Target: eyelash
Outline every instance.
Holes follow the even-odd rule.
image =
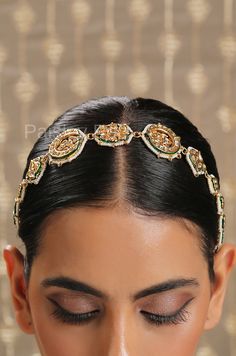
[[[89,322],[97,316],[100,312],[99,310],[95,310],[90,312],[77,314],[75,313],[71,313],[63,308],[56,302],[50,299],[53,304],[56,305],[56,309],[51,313],[54,317],[64,323],[75,325],[76,324],[84,324]],[[178,324],[186,321],[189,313],[185,308],[194,298],[192,298],[185,303],[175,314],[169,315],[163,315],[155,314],[148,312],[142,310],[140,311],[148,321],[153,324],[159,325]]]
[[[145,311],[141,311],[142,314],[147,318],[149,322],[159,325],[168,324],[178,324],[187,320],[188,311],[186,309],[182,309],[173,315],[163,315],[153,314]]]
[[[84,324],[95,318],[100,311],[99,310],[95,310],[90,312],[84,313],[72,313],[68,311],[63,308],[55,301],[49,298],[48,298],[56,307],[56,308],[50,315],[54,316],[55,318],[60,320],[61,322],[69,324],[79,324],[83,323]]]
[[[183,322],[186,322],[188,318],[189,314],[189,313],[186,308],[186,306],[195,298],[192,298],[186,302],[176,313],[169,315],[163,315],[155,314],[141,310],[141,312],[145,317],[148,321],[148,322],[153,323],[157,325],[164,325],[172,324],[176,325]]]

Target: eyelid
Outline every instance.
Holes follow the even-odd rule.
[[[54,318],[59,319],[60,322],[68,324],[77,325],[84,324],[88,323],[97,317],[98,314],[100,314],[100,310],[98,309],[94,309],[86,312],[80,313],[74,313],[64,308],[58,303],[54,300],[48,297],[47,298],[51,303],[55,305],[56,307],[50,315],[54,316]]]
[[[95,309],[99,307],[100,308],[99,304],[94,302],[94,301],[87,298],[86,299],[77,297],[78,298],[74,297],[73,298],[60,296],[60,297],[46,296],[47,299],[51,302],[57,306],[62,307],[65,305],[73,306],[72,310],[73,308],[74,310],[74,306],[80,308],[85,309],[91,309],[91,308]],[[63,308],[70,310],[70,307],[65,307]]]
[[[175,317],[179,313],[194,299],[196,298],[194,297],[193,297],[188,300],[177,310],[176,311],[169,314],[161,314],[149,312],[144,310],[140,310],[141,313],[148,315],[153,315],[159,317],[169,317],[167,318]]]
[[[91,321],[96,318],[98,314],[100,314],[101,310],[97,309],[82,313],[74,313],[64,308],[58,303],[54,300],[48,297],[47,298],[50,302],[56,306],[56,309],[50,314],[52,315],[63,323],[78,325],[81,324],[85,324]],[[171,324],[179,324],[187,321],[187,317],[189,314],[188,310],[184,308],[196,297],[193,297],[188,300],[176,311],[174,313],[161,315],[148,312],[141,310],[141,315],[142,313],[149,323],[156,324],[156,326],[166,325]]]
[[[86,312],[76,313],[69,310],[60,305],[57,301],[49,297],[47,297],[48,300],[58,308],[59,308],[65,312],[72,315],[79,315],[86,314],[92,312],[96,310],[98,310],[98,308],[90,310]]]

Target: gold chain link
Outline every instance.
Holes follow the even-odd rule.
[[[138,138],[142,136],[142,132],[140,131],[134,131],[133,133],[133,137]]]
[[[94,138],[94,133],[91,132],[86,134],[88,140],[93,140]]]

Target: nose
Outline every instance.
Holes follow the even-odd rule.
[[[130,356],[130,354],[128,352],[126,343],[124,337],[122,336],[113,335],[113,337],[109,346],[108,356]]]
[[[110,320],[109,335],[107,347],[108,349],[106,355],[109,356],[134,356],[138,354],[131,348],[135,347],[134,341],[132,336],[132,332],[133,328],[131,326],[132,318],[126,313],[122,313],[117,311],[116,316],[113,315],[112,320]]]

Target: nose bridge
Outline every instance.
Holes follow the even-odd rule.
[[[133,344],[132,343],[130,339],[131,337],[131,321],[130,317],[127,312],[123,310],[122,312],[117,310],[115,311],[117,312],[113,314],[110,326],[111,326],[109,334],[110,336],[109,340],[107,356],[130,356],[135,355],[130,353],[130,350],[128,350],[128,346]]]

